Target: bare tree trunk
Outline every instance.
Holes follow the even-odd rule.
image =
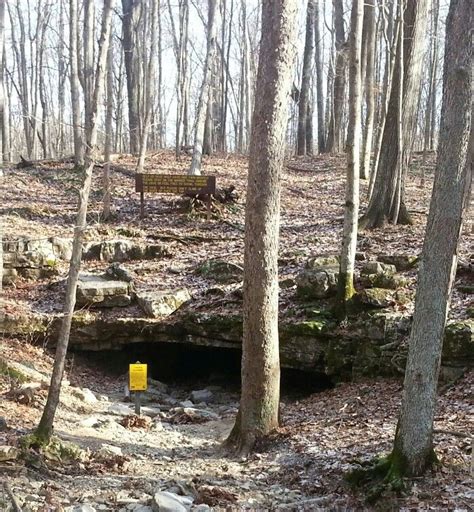
[[[332,153],[338,153],[344,151],[344,129],[342,121],[343,117],[346,78],[347,58],[347,51],[344,27],[343,4],[342,0],[333,0],[334,10],[334,21],[336,37],[335,41],[336,55],[335,72],[333,88],[333,98],[334,108],[330,123],[326,147],[326,151]]]
[[[438,26],[439,0],[434,0],[432,14],[430,56],[430,70],[428,82],[428,92],[426,100],[425,111],[424,139],[423,142],[423,154],[421,166],[421,179],[420,186],[425,187],[425,166],[428,150],[433,149],[433,121],[432,116],[435,116],[435,112],[433,108],[433,98],[436,94],[436,78],[437,70],[438,48]]]
[[[0,0],[0,120],[3,122],[5,118],[4,113],[5,110],[4,105],[4,57],[5,19],[5,4],[6,0]],[[2,299],[3,273],[3,219],[0,219],[0,306],[3,310]],[[0,181],[3,181],[3,164],[5,161],[5,146],[4,127],[2,124],[2,128],[0,131]]]
[[[315,41],[315,55],[316,77],[316,89],[317,99],[316,103],[317,107],[318,131],[318,152],[321,153],[325,151],[325,121],[323,86],[323,74],[321,45],[320,24],[320,9],[319,11],[320,0],[315,0],[315,15],[314,19]]]
[[[297,145],[297,155],[307,155],[306,141],[307,137],[307,118],[309,106],[311,78],[314,44],[314,0],[308,0],[307,8],[305,41],[301,84],[298,105],[298,122]]]
[[[110,163],[112,144],[112,129],[114,106],[114,93],[113,86],[114,74],[113,43],[111,34],[111,39],[108,50],[107,60],[106,83],[106,107],[105,130],[104,160],[103,177],[103,185],[104,193],[102,218],[105,222],[109,219],[111,211],[112,195],[112,186],[110,174]]]
[[[136,30],[142,2],[139,0],[122,0],[122,7],[123,13],[122,17],[123,31],[122,44],[123,46],[128,98],[128,110],[130,141],[130,152],[136,156],[139,151],[139,96],[138,51],[136,37]]]
[[[468,185],[466,177],[473,163],[466,158],[471,129],[472,101],[474,89],[472,72],[473,66],[473,49],[470,37],[466,37],[472,29],[474,18],[474,6],[470,0],[451,0],[446,27],[446,39],[443,94],[438,161],[419,274],[412,331],[411,331],[401,410],[391,461],[393,470],[402,475],[417,476],[423,474],[434,460],[432,438],[437,386],[444,332],[457,262],[457,248],[462,222],[465,190]]]
[[[265,435],[278,426],[278,417],[280,386],[280,376],[278,330],[278,240],[280,205],[280,177],[283,163],[289,98],[294,61],[295,47],[297,4],[296,0],[262,0],[262,26],[256,96],[260,100],[255,103],[252,126],[247,194],[246,217],[244,278],[244,323],[242,373],[242,393],[240,406],[235,425],[228,440],[230,446],[235,445],[240,453],[245,454],[249,452],[258,438]]]
[[[73,127],[74,149],[74,159],[77,166],[83,165],[84,159],[84,150],[81,129],[82,124],[81,120],[80,99],[80,86],[77,53],[78,25],[77,0],[69,0],[70,8],[70,30],[69,45],[70,67],[71,67],[70,74],[71,100]]]
[[[47,401],[40,421],[35,433],[38,443],[45,444],[49,442],[53,431],[53,425],[59,399],[72,321],[76,299],[77,284],[81,263],[82,245],[84,233],[86,226],[86,218],[88,202],[92,179],[97,140],[98,124],[98,110],[106,64],[108,47],[110,40],[112,11],[114,0],[105,0],[104,5],[99,46],[99,52],[95,77],[95,82],[90,111],[91,119],[87,120],[85,167],[84,181],[79,194],[79,202],[73,241],[73,245],[66,290],[65,301],[62,320],[56,348],[56,353]]]
[[[94,32],[95,10],[95,5],[93,0],[83,0],[84,10],[83,52],[84,57],[83,64],[83,87],[85,112],[84,123],[86,134],[90,131],[91,127],[87,125],[92,121],[92,105],[94,86],[94,44],[95,36]]]
[[[414,125],[416,118],[416,110],[420,86],[423,56],[423,38],[426,31],[427,13],[430,0],[406,0],[406,6],[404,10],[403,37],[403,45],[399,38],[397,49],[397,56],[386,120],[384,128],[380,156],[376,173],[373,191],[366,214],[361,221],[361,226],[369,229],[382,226],[387,221],[396,224],[408,224],[412,222],[404,202],[404,181],[413,142]],[[399,141],[399,120],[400,86],[403,91],[402,110],[403,136]],[[400,57],[403,52],[403,63]]]
[[[349,64],[349,117],[347,147],[347,164],[346,195],[343,234],[339,278],[339,298],[344,315],[355,292],[354,285],[354,273],[358,223],[359,205],[359,182],[360,160],[361,130],[361,104],[362,96],[361,63],[362,27],[364,12],[364,0],[354,0],[351,15],[350,49]]]
[[[365,93],[366,99],[366,118],[363,145],[361,175],[361,179],[368,179],[370,172],[370,163],[372,148],[375,108],[375,42],[376,38],[375,23],[375,0],[366,0],[364,8],[364,25],[366,29],[365,37],[366,41]]]
[[[203,73],[203,77],[199,99],[196,116],[196,120],[194,138],[194,145],[192,161],[188,174],[193,175],[201,175],[201,168],[203,149],[203,143],[206,120],[207,109],[210,93],[212,65],[214,61],[216,46],[217,23],[216,20],[219,10],[220,0],[208,0],[208,6],[209,12],[208,16],[207,39],[207,47],[206,56]]]
[[[143,172],[147,146],[147,142],[150,128],[150,121],[153,107],[154,89],[153,85],[155,70],[156,51],[157,39],[157,12],[159,8],[159,0],[151,0],[152,4],[150,26],[150,44],[148,58],[145,71],[145,89],[143,97],[144,102],[143,129],[140,138],[139,158],[137,165],[137,172]],[[145,17],[148,17],[145,11]]]
[[[372,167],[372,172],[369,173],[370,177],[367,196],[370,200],[373,192],[382,146],[383,137],[392,87],[397,53],[396,49],[401,28],[401,20],[397,19],[394,31],[393,28],[393,17],[395,0],[391,0],[388,20],[383,6],[381,13],[384,25],[383,30],[386,46],[385,66],[380,106],[378,114],[378,124],[374,155],[374,161]]]
[[[163,85],[163,65],[162,28],[161,1],[159,0],[158,13],[158,33],[157,37],[158,37],[157,43],[158,47],[158,83],[157,88],[158,110],[158,144],[159,148],[163,148],[165,144],[164,139],[164,126],[163,103]]]
[[[64,119],[65,107],[65,91],[66,67],[64,55],[65,39],[65,31],[64,0],[60,0],[59,4],[59,30],[58,53],[58,75],[57,79],[58,89],[58,130],[56,150],[59,156],[63,156],[65,151],[65,123]]]
[[[6,161],[6,155],[5,118],[5,93],[4,80],[5,58],[4,42],[5,36],[5,6],[6,0],[0,0],[0,121],[2,125],[0,131],[0,164]],[[0,288],[1,286],[1,276],[0,277]]]

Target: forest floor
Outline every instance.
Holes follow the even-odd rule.
[[[435,439],[441,464],[422,479],[409,480],[406,494],[384,496],[377,505],[366,505],[364,494],[355,492],[344,482],[343,473],[390,449],[394,434],[402,384],[399,380],[382,379],[342,384],[302,398],[289,395],[283,398],[282,427],[245,462],[221,452],[221,442],[232,427],[238,402],[238,389],[212,386],[213,401],[197,407],[200,412],[179,411],[180,403],[189,399],[191,391],[213,385],[207,380],[191,383],[175,382],[150,406],[149,419],[134,428],[125,417],[128,405],[122,401],[125,377],[117,378],[117,371],[79,355],[70,355],[67,379],[56,424],[56,434],[87,449],[81,460],[69,463],[39,460],[0,462],[0,474],[8,479],[12,490],[25,504],[23,511],[59,511],[71,505],[89,503],[97,510],[136,510],[149,505],[155,492],[166,490],[192,497],[195,504],[207,504],[218,509],[344,510],[348,508],[376,510],[421,509],[472,510],[473,498],[468,434],[472,433],[473,372],[468,373],[440,396]],[[214,206],[212,221],[207,221],[205,207],[189,209],[189,202],[177,196],[147,196],[145,220],[139,218],[139,198],[134,191],[133,160],[125,155],[113,163],[114,215],[109,223],[100,223],[102,194],[99,168],[95,175],[86,239],[95,242],[123,238],[145,243],[164,243],[173,258],[129,263],[139,290],[188,287],[198,307],[207,308],[209,280],[195,273],[196,265],[211,258],[221,258],[242,265],[245,192],[247,159],[214,157],[205,161],[205,172],[217,176],[218,187],[235,186],[238,202]],[[343,216],[345,169],[343,156],[326,156],[309,159],[290,159],[283,175],[280,264],[281,280],[295,277],[310,255],[339,253]],[[6,169],[2,183],[2,216],[5,240],[72,237],[79,175],[69,164],[57,163],[26,169]],[[357,250],[369,254],[420,254],[433,177],[433,157],[426,165],[427,186],[419,187],[421,160],[416,157],[407,181],[407,204],[415,222],[413,226],[389,226],[359,235]],[[63,295],[62,283],[67,272],[67,262],[60,262],[56,278],[36,281],[19,280],[14,287],[5,287],[4,295],[9,311],[60,312]],[[46,390],[40,390],[29,404],[19,403],[9,393],[12,382],[0,377],[0,412],[9,427],[0,433],[0,445],[15,445],[20,437],[36,425],[45,400]],[[0,356],[48,373],[52,361],[51,352],[24,340],[4,337],[0,342]],[[147,160],[148,171],[182,174],[190,163],[188,157],[176,162],[172,153],[162,152]],[[472,298],[455,287],[450,318],[465,318]],[[462,261],[471,261],[474,243],[469,218],[464,227],[459,253]],[[281,289],[282,312],[292,307],[294,289]],[[83,264],[86,270],[104,270],[104,262],[88,261]],[[10,499],[0,491],[0,511]],[[415,289],[416,271],[410,273],[409,287]],[[365,196],[366,184],[362,184],[362,211],[366,205]],[[96,399],[77,388],[89,388]]]
[[[134,187],[134,159],[127,155],[117,157],[112,170],[114,216],[106,223],[100,222],[103,193],[101,186],[101,168],[96,169],[88,216],[87,241],[96,242],[121,239],[137,242],[161,244],[173,257],[168,258],[127,262],[127,269],[132,271],[137,291],[153,290],[157,286],[170,289],[187,288],[193,297],[193,305],[207,307],[210,298],[205,293],[210,287],[209,279],[195,272],[197,265],[213,258],[221,258],[232,263],[243,264],[243,237],[246,189],[247,159],[233,156],[208,158],[204,163],[204,172],[217,177],[217,188],[235,187],[236,202],[214,205],[212,220],[207,221],[205,206],[190,209],[188,200],[175,195],[146,195],[146,217],[140,220],[140,201]],[[339,254],[344,210],[345,157],[324,155],[309,159],[299,157],[287,161],[282,178],[279,269],[280,280],[295,278],[309,257],[321,254]],[[26,169],[5,169],[0,210],[3,220],[4,240],[42,240],[49,237],[72,238],[80,174],[71,169],[71,164],[48,164]],[[388,226],[359,233],[357,250],[371,257],[381,254],[417,255],[421,253],[433,178],[434,154],[425,163],[426,185],[420,188],[422,164],[420,154],[415,156],[406,184],[406,203],[415,224],[408,226]],[[19,282],[16,287],[5,288],[4,298],[15,302],[11,307],[18,310],[24,304],[35,312],[61,312],[63,297],[62,283],[68,263],[64,260],[56,267],[60,277],[53,287],[51,279]],[[155,153],[147,161],[146,172],[178,174],[186,171],[190,163],[189,156],[177,161],[172,152]],[[468,263],[473,256],[472,210],[464,226],[459,249],[459,259]],[[465,318],[471,299],[455,286],[453,294],[450,319]],[[294,287],[280,290],[280,313],[294,305]],[[104,262],[83,261],[83,269],[91,271],[104,270]],[[361,212],[365,210],[367,183],[361,182]],[[406,274],[409,280],[408,288],[414,290],[416,283],[416,269]]]
[[[77,461],[31,458],[26,461],[16,460],[0,463],[0,472],[23,507],[23,512],[72,510],[73,505],[91,505],[95,510],[148,512],[154,493],[168,491],[194,500],[193,510],[208,510],[205,504],[216,510],[444,510],[471,511],[474,497],[469,469],[474,373],[470,372],[440,396],[435,423],[435,442],[440,464],[423,478],[407,481],[407,491],[401,494],[387,493],[375,504],[367,505],[364,493],[353,490],[343,478],[347,472],[390,450],[400,403],[401,382],[387,379],[341,384],[332,389],[298,399],[285,395],[282,401],[282,426],[246,461],[227,455],[220,446],[232,427],[238,402],[237,391],[212,386],[212,403],[196,405],[199,415],[178,406],[190,398],[191,386],[178,383],[170,385],[157,404],[152,395],[144,410],[142,425],[133,426],[132,404],[124,401],[123,388],[125,379],[77,354],[68,364],[67,384],[63,389],[54,431],[61,439],[77,443],[83,450]],[[39,391],[30,403],[21,403],[9,397],[10,384],[4,377],[0,382],[0,415],[8,420],[8,428],[0,432],[0,445],[16,445],[19,438],[37,425],[46,397],[46,390]],[[47,374],[53,358],[41,348],[19,340],[3,340],[2,355]],[[8,510],[9,497],[0,491],[0,510]],[[176,401],[178,407],[163,411],[163,400]],[[209,383],[194,382],[198,388]]]

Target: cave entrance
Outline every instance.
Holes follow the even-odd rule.
[[[236,392],[240,391],[241,349],[171,343],[134,343],[123,346],[122,350],[114,351],[82,352],[83,356],[106,374],[121,376],[128,372],[128,365],[138,361],[148,364],[148,376],[172,386],[197,389],[209,386],[219,386],[225,390]],[[335,386],[330,378],[324,374],[282,367],[281,372],[281,389],[283,397],[297,399]]]

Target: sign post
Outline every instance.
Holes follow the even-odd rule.
[[[207,214],[208,220],[210,220],[211,208],[211,195],[214,195],[216,191],[216,180],[215,176],[206,176],[158,174],[148,174],[140,173],[135,175],[135,191],[140,193],[140,217],[144,218],[144,193],[180,194],[196,196],[206,196],[207,210]]]
[[[143,364],[138,361],[135,363],[129,365],[129,386],[130,392],[134,392],[135,410],[136,415],[140,416],[141,412],[141,393],[147,389],[147,364]]]

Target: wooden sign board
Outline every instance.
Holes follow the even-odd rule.
[[[151,193],[189,194],[198,195],[204,195],[215,194],[216,186],[216,180],[215,176],[202,176],[180,175],[148,174],[136,174],[136,180],[135,182],[136,192]]]
[[[147,364],[142,364],[138,362],[137,363],[129,365],[129,387],[130,391],[146,391],[147,387]]]
[[[210,176],[175,175],[163,174],[152,174],[138,173],[135,179],[135,190],[140,193],[141,213],[141,218],[144,217],[144,193],[184,194],[195,196],[206,196],[207,200],[208,220],[210,219],[211,201],[211,195],[215,194],[216,190],[216,176]]]

